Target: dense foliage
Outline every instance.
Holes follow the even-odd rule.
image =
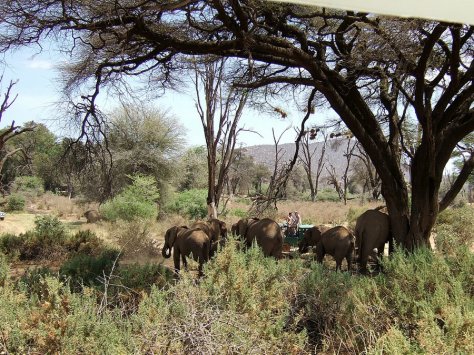
[[[165,207],[165,211],[175,213],[185,216],[191,219],[198,219],[203,218],[207,215],[206,198],[207,194],[207,190],[201,189],[192,189],[177,193],[176,193],[169,203]]]
[[[444,212],[437,227],[437,246],[446,245],[446,239],[452,240],[449,250],[444,247],[437,254],[422,248],[409,255],[399,251],[383,262],[384,273],[371,277],[334,272],[328,264],[319,265],[309,260],[298,259],[276,260],[264,257],[258,247],[242,252],[233,238],[205,267],[205,277],[196,283],[194,273],[182,272],[180,279],[173,281],[170,273],[158,265],[122,265],[116,251],[90,252],[102,248],[98,245],[81,253],[74,250],[60,268],[59,277],[44,269],[29,272],[16,281],[6,277],[11,245],[2,244],[2,251],[7,253],[7,259],[0,253],[0,331],[3,335],[0,350],[12,353],[39,352],[86,352],[91,353],[115,351],[119,353],[270,353],[274,354],[336,352],[377,354],[384,353],[472,353],[474,332],[474,255],[465,243],[471,243],[474,238],[473,229],[462,229],[465,223],[472,223],[473,212],[470,207]],[[70,237],[69,245],[79,245],[96,240],[94,234],[81,232]],[[51,235],[59,230],[53,221],[42,221],[34,231],[44,233],[51,227]]]
[[[104,218],[110,221],[116,221],[120,219],[128,221],[138,218],[143,218],[147,219],[155,217],[157,213],[157,201],[159,197],[159,192],[154,178],[150,176],[143,176],[137,175],[128,177],[132,180],[132,184],[125,187],[122,192],[118,194],[113,198],[101,206],[100,211]]]

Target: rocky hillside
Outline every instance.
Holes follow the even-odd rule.
[[[346,151],[348,143],[352,146],[355,142],[354,138],[350,142],[345,138],[337,138],[328,140],[324,159],[326,167],[329,167],[331,163],[336,169],[337,175],[341,177],[346,166],[346,159],[344,155]],[[255,162],[265,164],[271,171],[273,168],[275,157],[275,145],[254,145],[256,146],[245,147],[246,154],[253,157]],[[293,157],[296,149],[294,143],[280,144],[278,148],[281,153],[281,162],[289,162]],[[310,143],[310,152],[315,151],[312,158],[313,171],[316,169],[321,153],[323,146],[323,142]],[[326,178],[328,175],[326,168],[324,168],[322,174],[322,179]],[[351,167],[359,159],[354,156],[351,160]],[[299,156],[303,157],[302,147],[299,148]]]

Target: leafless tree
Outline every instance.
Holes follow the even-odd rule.
[[[358,159],[356,164],[354,164],[354,169],[355,173],[363,186],[364,191],[370,191],[371,199],[375,201],[379,199],[381,192],[381,181],[379,176],[369,157],[358,142],[356,144],[356,148],[352,154],[352,155]]]
[[[210,58],[199,64],[194,62],[194,82],[196,97],[196,108],[201,120],[206,142],[208,171],[208,194],[207,198],[208,216],[217,219],[217,210],[225,185],[230,166],[234,158],[234,151],[240,129],[239,124],[248,96],[247,91],[238,91],[229,85],[226,76],[226,59]]]
[[[24,127],[19,126],[15,125],[15,121],[12,121],[11,125],[0,131],[0,175],[7,160],[16,153],[23,152],[23,154],[26,154],[24,150],[20,148],[10,149],[5,144],[11,139],[23,133],[34,130],[34,126]],[[16,82],[10,81],[3,96],[3,100],[0,106],[0,124],[2,123],[3,115],[11,106],[15,101],[17,97],[16,94],[12,99],[12,90]],[[0,84],[2,81],[4,76],[0,76]]]
[[[277,210],[277,205],[278,200],[282,199],[284,190],[282,186],[286,185],[291,169],[290,170],[288,164],[282,161],[283,158],[282,149],[279,145],[282,137],[291,127],[287,127],[277,138],[274,130],[272,127],[272,134],[274,142],[274,162],[273,169],[268,188],[264,194],[257,194],[250,209],[251,215],[261,216],[268,210]]]
[[[325,160],[325,156],[328,136],[323,128],[313,128],[307,131],[302,140],[302,155],[300,158],[308,180],[310,190],[311,198],[313,202],[316,200],[321,175],[326,163]],[[321,135],[323,139],[319,144],[320,148],[320,153],[316,163],[315,169],[313,171],[313,159],[318,149],[318,144],[314,144],[311,148],[310,141],[316,138],[318,134]]]

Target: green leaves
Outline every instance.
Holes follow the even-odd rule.
[[[106,220],[115,221],[119,219],[130,221],[139,218],[143,218],[147,219],[155,217],[157,212],[156,202],[160,195],[154,178],[150,176],[134,175],[136,176],[127,176],[133,181],[131,185],[127,186],[123,191],[107,202],[100,208],[101,213]]]

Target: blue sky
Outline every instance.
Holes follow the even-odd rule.
[[[0,125],[4,127],[11,124],[12,120],[19,124],[32,120],[43,123],[58,135],[64,134],[58,126],[57,118],[62,114],[56,106],[60,96],[58,83],[59,75],[55,68],[58,61],[53,52],[45,51],[37,55],[32,49],[22,49],[5,57],[6,65],[2,86],[3,86],[2,94],[10,80],[19,80],[14,89],[14,93],[18,94],[16,101],[5,114]],[[257,131],[261,136],[248,132],[242,132],[238,140],[245,146],[260,144],[273,144],[272,129],[274,126],[277,137],[289,126],[298,126],[305,113],[290,110],[288,118],[283,120],[275,115],[265,114],[246,108],[241,122],[246,129]],[[173,115],[180,121],[186,132],[186,140],[188,145],[201,145],[205,143],[200,121],[197,115],[192,95],[169,92],[162,97],[156,100],[157,106]],[[290,129],[283,136],[281,142],[286,143],[294,141],[295,135],[294,129]],[[292,105],[291,98],[286,102],[282,102],[282,107],[288,107]],[[108,99],[108,104],[111,108],[116,106],[113,100]],[[314,116],[308,123],[316,124]]]

